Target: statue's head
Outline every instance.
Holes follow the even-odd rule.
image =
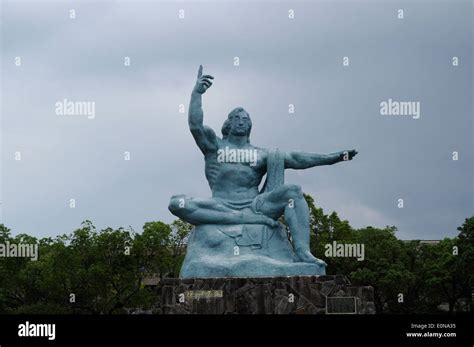
[[[228,115],[228,117],[224,123],[222,127],[222,131],[223,139],[226,139],[230,133],[231,134],[237,136],[245,136],[249,137],[251,132],[252,124],[249,113],[245,109],[241,107],[237,107],[231,111]]]

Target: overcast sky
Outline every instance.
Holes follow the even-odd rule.
[[[230,109],[241,105],[251,114],[253,125],[251,140],[255,146],[322,153],[355,148],[360,154],[351,162],[299,171],[287,171],[286,182],[300,184],[327,213],[335,211],[355,227],[396,225],[399,239],[436,239],[454,236],[466,217],[473,215],[474,173],[472,86],[472,1],[348,2],[167,2],[19,3],[2,3],[2,71],[1,112],[2,221],[15,233],[28,233],[39,237],[70,233],[88,218],[99,228],[132,226],[138,232],[146,221],[174,221],[167,208],[170,195],[181,193],[198,197],[211,196],[204,176],[204,161],[187,128],[187,107],[199,64],[216,79],[203,98],[205,123],[219,131]],[[420,102],[421,117],[380,115],[380,103],[387,100]],[[63,100],[95,102],[95,117],[56,115],[55,103]],[[460,160],[452,161],[452,151],[458,151]],[[288,104],[294,104],[295,114],[288,114]],[[294,19],[288,19],[288,9],[294,9]],[[399,8],[404,10],[404,19],[397,18]],[[69,208],[70,199],[76,199],[76,208]],[[186,105],[185,114],[179,112],[179,104]],[[400,197],[405,201],[402,210],[397,205]],[[76,19],[70,19],[70,9],[75,9]],[[349,57],[349,66],[342,66],[344,57]],[[15,66],[15,57],[21,57],[21,66]],[[234,66],[234,57],[240,57],[240,66]],[[452,66],[453,57],[458,57],[459,66]],[[130,152],[130,161],[124,160],[124,151]],[[184,9],[184,20],[178,17],[180,9]],[[15,160],[15,152],[21,152],[21,160]],[[128,55],[131,66],[123,66]]]

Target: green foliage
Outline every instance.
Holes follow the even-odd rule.
[[[347,221],[341,221],[335,211],[326,216],[321,208],[316,207],[312,196],[304,195],[310,209],[311,231],[311,249],[314,255],[328,263],[327,274],[344,274],[356,285],[372,285],[374,289],[376,310],[380,313],[432,313],[439,312],[438,305],[447,302],[449,311],[459,311],[472,310],[471,290],[474,286],[474,278],[472,265],[474,261],[474,216],[467,219],[463,225],[457,229],[461,232],[457,238],[443,240],[436,244],[422,244],[418,241],[403,241],[396,238],[396,227],[375,228],[370,226],[362,229],[353,229]],[[325,246],[334,242],[340,243],[359,244],[364,245],[365,259],[361,261],[347,257],[326,257]],[[453,254],[453,246],[459,246],[459,255]],[[404,296],[400,303],[400,294]]]
[[[167,276],[175,277],[179,270],[184,254],[184,244],[191,225],[178,220],[170,226],[161,222],[151,222],[144,225],[142,234],[138,234],[131,230],[107,228],[98,232],[90,221],[86,221],[70,235],[62,235],[55,238],[36,239],[23,234],[11,238],[10,230],[0,224],[0,242],[38,244],[39,259],[35,261],[25,258],[0,258],[0,313],[84,313],[103,314],[124,313],[126,308],[137,308],[152,310],[157,300],[155,292],[142,284],[146,276],[156,276],[160,278]]]
[[[6,226],[0,223],[0,243],[38,244],[39,259],[35,261],[25,258],[0,258],[0,313],[87,313],[104,314],[125,313],[127,307],[153,311],[158,300],[156,290],[144,285],[144,278],[178,277],[185,254],[185,248],[192,225],[177,219],[170,225],[158,221],[145,223],[142,233],[136,233],[132,230],[108,228],[98,231],[90,221],[86,221],[71,234],[39,239],[23,234],[14,237]],[[376,311],[380,313],[429,313],[440,312],[438,306],[445,302],[449,311],[461,311],[472,310],[471,290],[474,286],[474,216],[470,217],[458,228],[459,234],[457,238],[443,240],[436,244],[424,244],[419,241],[402,241],[396,238],[396,227],[375,228],[370,226],[359,229],[352,228],[348,222],[340,219],[336,212],[328,214],[316,206],[313,197],[304,195],[310,209],[311,249],[314,255],[328,262],[327,274],[344,274],[356,285],[370,285],[374,287]],[[326,256],[326,245],[334,242],[364,245],[365,256],[362,262],[355,258]],[[73,293],[75,301],[71,303]],[[399,301],[403,293],[403,302]]]

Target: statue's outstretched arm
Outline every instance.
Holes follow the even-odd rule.
[[[298,169],[305,169],[310,168],[315,166],[326,165],[331,165],[341,161],[351,160],[358,152],[354,150],[347,150],[334,153],[330,154],[326,154],[308,153],[300,151],[293,151],[285,153],[285,168]]]
[[[188,122],[190,130],[198,146],[204,154],[217,149],[217,139],[213,130],[203,124],[202,95],[212,84],[211,80],[215,77],[208,75],[202,75],[202,65],[200,65],[197,78],[196,84],[192,92],[191,97],[188,116]]]

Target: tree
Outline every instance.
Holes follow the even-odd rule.
[[[39,239],[23,234],[13,237],[10,230],[0,223],[0,243],[25,243],[38,245],[39,258],[36,262],[26,258],[0,258],[0,313],[84,313],[105,314],[124,313],[126,308],[139,308],[152,311],[159,300],[159,291],[143,286],[143,279],[148,276],[178,277],[185,255],[186,245],[193,226],[181,220],[176,220],[170,225],[158,221],[145,223],[141,234],[132,230],[108,228],[98,231],[90,221],[83,222],[81,227],[69,234]],[[375,228],[370,226],[356,230],[346,221],[340,219],[336,212],[325,214],[310,195],[304,195],[310,210],[311,252],[328,263],[327,272],[331,274],[344,274],[356,285],[369,285],[374,287],[376,309],[378,313],[436,313],[441,303],[448,303],[449,311],[473,310],[471,294],[474,278],[473,268],[474,258],[474,216],[469,218],[458,228],[459,234],[457,238],[447,238],[434,245],[422,244],[418,241],[401,241],[396,238],[396,227]],[[347,257],[326,257],[325,245],[334,241],[341,243],[354,243],[364,245],[365,255],[363,261]]]
[[[456,271],[462,275],[462,289],[463,295],[466,299],[472,313],[474,309],[472,302],[472,293],[474,286],[474,216],[471,217],[466,219],[462,226],[461,226],[456,229],[460,232],[458,236],[458,244],[459,253],[456,265]]]
[[[171,225],[172,231],[170,243],[171,243],[171,260],[170,277],[177,278],[179,274],[185,256],[186,250],[187,241],[192,229],[192,225],[180,219],[176,219]]]
[[[140,258],[140,266],[143,272],[147,275],[157,275],[161,278],[165,277],[169,272],[172,265],[171,238],[172,230],[170,226],[162,222],[146,222],[143,227],[143,233],[136,236],[133,245],[134,254]]]

